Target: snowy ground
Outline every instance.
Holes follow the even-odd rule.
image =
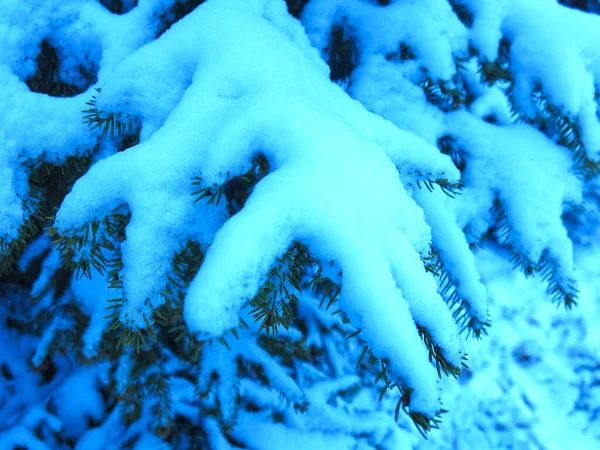
[[[569,312],[556,307],[547,300],[544,287],[538,279],[527,279],[520,273],[512,271],[506,257],[500,251],[487,248],[478,254],[478,263],[491,294],[490,312],[492,320],[490,336],[478,342],[469,342],[469,356],[471,371],[462,376],[459,383],[449,381],[444,387],[447,415],[440,431],[431,433],[430,442],[420,442],[417,448],[487,449],[508,448],[591,449],[600,447],[600,421],[594,416],[600,414],[600,331],[598,325],[600,316],[600,246],[577,247],[576,256],[581,293],[578,306]]]

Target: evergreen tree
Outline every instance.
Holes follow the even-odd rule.
[[[407,423],[426,437],[448,415],[442,404],[444,379],[463,377],[468,365],[465,340],[485,338],[490,328],[489,297],[475,254],[485,246],[507,253],[515,269],[544,281],[549,300],[569,311],[579,298],[572,244],[593,241],[598,223],[600,155],[600,18],[549,0],[78,0],[0,0],[0,274],[0,333],[6,349],[0,356],[0,443],[8,448],[391,448],[414,445]]]

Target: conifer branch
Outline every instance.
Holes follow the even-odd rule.
[[[256,296],[249,304],[254,308],[249,312],[256,322],[261,322],[258,332],[264,329],[268,335],[278,332],[279,326],[283,326],[287,331],[294,316],[293,308],[298,302],[297,293],[302,292],[301,281],[310,259],[307,246],[295,241],[285,254],[276,260],[274,267],[270,270],[267,280]]]
[[[444,264],[439,253],[433,248],[429,256],[425,261],[426,265],[426,270],[438,278],[439,292],[452,312],[452,317],[460,328],[460,333],[467,332],[467,336],[472,334],[477,340],[488,334],[488,328],[492,325],[489,320],[482,321],[473,314],[471,304],[466,300],[460,296],[457,288],[458,283],[447,269]]]
[[[553,302],[557,304],[563,304],[568,311],[577,304],[579,290],[575,281],[571,279],[564,280],[559,271],[559,266],[555,259],[551,257],[546,250],[542,256],[538,265],[537,270],[540,274],[541,280],[547,284],[546,292]]]
[[[52,239],[53,246],[60,252],[66,268],[75,272],[77,278],[84,276],[91,279],[91,268],[96,269],[101,274],[105,274],[108,268],[115,267],[116,261],[107,259],[109,252],[113,252],[118,248],[114,243],[124,240],[124,229],[130,219],[130,214],[121,212],[119,206],[108,216],[102,219],[96,219],[77,228],[60,235],[57,229],[52,225],[47,228],[47,233]]]
[[[557,143],[568,148],[572,151],[576,174],[585,179],[589,179],[600,173],[600,161],[591,160],[588,156],[581,138],[581,130],[577,118],[567,113],[550,101],[544,92],[542,86],[537,86],[531,93],[532,100],[537,107],[537,113],[535,117],[522,117],[513,96],[514,82],[510,72],[510,42],[504,38],[500,42],[497,60],[492,62],[486,61],[480,61],[479,69],[481,80],[488,85],[494,85],[500,82],[507,84],[506,90],[509,106],[515,122],[524,121],[539,129],[552,139],[558,137]],[[600,98],[596,92],[596,101]]]
[[[89,106],[87,110],[82,110],[84,122],[91,130],[99,129],[101,138],[110,132],[110,137],[112,138],[135,133],[134,126],[137,126],[134,118],[122,113],[107,112],[100,110],[97,106],[97,96],[95,95],[85,104]],[[101,92],[101,88],[95,88],[98,94]]]
[[[538,273],[541,277],[541,280],[547,284],[547,293],[553,302],[562,303],[568,310],[577,303],[578,293],[578,289],[575,280],[563,278],[560,273],[560,268],[554,258],[553,259],[546,248],[537,262],[532,261],[529,257],[512,238],[513,232],[505,210],[500,200],[496,199],[494,203],[493,212],[495,216],[498,227],[498,234],[502,243],[507,246],[511,254],[511,261],[513,264],[513,269],[519,268],[527,277]]]
[[[435,81],[428,76],[420,85],[422,88],[428,101],[445,112],[453,111],[458,109],[466,103],[466,99],[464,91],[455,86],[453,82],[441,80]]]
[[[398,51],[386,54],[385,56],[386,60],[391,61],[400,61],[400,62],[417,59],[413,51],[409,45],[405,42],[401,42],[399,45]]]
[[[329,308],[339,300],[339,296],[341,292],[341,287],[329,278],[323,276],[323,269],[321,265],[318,261],[311,258],[310,264],[313,265],[314,273],[308,282],[305,287],[311,289],[320,299],[319,308],[322,308],[325,304],[325,310],[329,310]]]
[[[368,362],[372,369],[375,369],[377,375],[374,381],[375,384],[382,380],[384,384],[380,391],[379,400],[381,401],[386,394],[395,390],[399,395],[399,399],[396,405],[395,412],[395,419],[397,422],[401,411],[409,417],[421,435],[426,439],[429,432],[433,429],[438,429],[441,422],[441,416],[448,411],[441,409],[431,418],[421,412],[411,411],[410,406],[413,389],[405,385],[402,380],[393,380],[389,373],[389,361],[385,359],[381,359],[374,356],[369,346],[366,343],[357,365],[357,370],[368,356]],[[438,374],[440,367],[442,366],[438,366]],[[457,372],[460,373],[460,367]]]
[[[481,81],[485,84],[491,86],[500,83],[507,83],[512,84],[512,77],[510,71],[510,43],[506,38],[502,38],[499,45],[497,59],[493,61],[483,60],[479,62],[479,66],[478,68]]]
[[[455,379],[461,374],[461,368],[454,365],[447,360],[443,354],[443,349],[436,344],[428,330],[424,327],[418,324],[417,323],[417,328],[419,335],[423,341],[429,352],[429,362],[435,362],[436,370],[440,379],[442,370],[446,376],[452,375]],[[466,367],[465,361],[467,360],[467,356],[463,355],[463,360],[462,365]]]
[[[241,210],[253,190],[254,186],[268,174],[270,170],[270,166],[267,158],[263,154],[258,154],[252,160],[252,164],[248,171],[240,175],[233,177],[228,181],[222,185],[203,186],[203,178],[199,176],[192,178],[192,185],[197,187],[190,195],[196,196],[194,203],[198,202],[202,200],[207,200],[207,204],[211,204],[218,206],[222,200],[227,200],[228,213],[232,216]]]
[[[462,174],[466,168],[467,152],[463,149],[458,146],[455,139],[449,135],[445,135],[440,138],[437,143],[438,147],[442,153],[448,155],[452,160],[454,164]]]
[[[417,188],[422,189],[424,186],[429,192],[433,192],[436,186],[441,189],[443,193],[449,197],[454,198],[458,195],[461,195],[462,185],[461,183],[453,183],[445,178],[431,179],[433,174],[430,172],[424,173],[418,170],[416,171],[409,172],[409,175],[415,176],[416,180],[409,183],[411,185],[416,184]]]
[[[151,419],[150,425],[153,432],[157,435],[167,439],[173,430],[174,422],[174,413],[171,398],[171,393],[170,378],[166,372],[162,363],[160,361],[152,365],[152,370],[147,379],[148,393],[154,401],[150,409]]]
[[[76,157],[72,156],[67,158],[62,164],[49,163],[41,159],[28,164],[29,176],[29,193],[22,203],[27,219],[20,226],[17,238],[12,240],[0,239],[0,276],[5,276],[16,270],[18,261],[22,253],[30,242],[41,233],[48,221],[48,217],[58,206],[74,182],[86,172],[91,163],[91,156]]]
[[[472,12],[468,9],[466,5],[461,2],[457,2],[456,0],[450,0],[449,2],[454,12],[461,22],[468,28],[472,27],[474,21],[474,17]]]
[[[558,136],[557,144],[567,147],[572,151],[575,168],[576,173],[581,177],[588,179],[600,174],[600,162],[592,160],[588,157],[581,138],[581,130],[577,118],[562,111],[562,109],[551,103],[541,89],[537,89],[532,94],[533,99],[538,107],[538,117],[534,120],[540,123],[541,130],[551,137]]]
[[[36,59],[36,69],[35,73],[26,79],[25,83],[32,92],[43,93],[55,97],[72,97],[87,90],[90,85],[96,82],[96,75],[93,66],[86,70],[83,66],[79,66],[79,75],[84,83],[80,85],[68,83],[60,79],[60,62],[57,51],[50,43],[47,39],[43,39],[40,44],[40,51]]]

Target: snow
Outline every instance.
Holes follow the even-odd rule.
[[[243,444],[251,448],[259,448],[267,450],[275,450],[283,447],[295,450],[299,450],[307,448],[334,448],[342,450],[349,450],[355,447],[355,443],[353,439],[343,435],[329,434],[317,432],[313,432],[309,435],[296,430],[290,429],[281,424],[275,423],[269,423],[257,413],[244,413],[239,419],[237,425],[234,429],[233,436]]]
[[[470,156],[464,178],[466,186],[472,186],[498,196],[502,202],[518,242],[532,261],[537,262],[541,257],[544,250],[548,249],[552,257],[559,262],[566,278],[573,278],[573,266],[572,245],[562,221],[563,204],[569,201],[577,203],[581,202],[581,183],[574,174],[564,169],[571,166],[571,156],[567,150],[555,144],[532,126],[524,124],[497,126],[486,122],[464,111],[446,115],[446,123],[452,135]],[[541,152],[545,157],[539,158]]]
[[[86,0],[66,3],[59,0],[28,0],[20,1],[6,0],[0,3],[0,79],[3,89],[0,99],[0,111],[8,111],[0,124],[0,145],[3,149],[0,156],[0,240],[12,241],[17,235],[18,228],[29,216],[17,199],[26,198],[28,191],[27,181],[28,165],[42,160],[52,163],[63,163],[68,156],[82,156],[90,153],[96,145],[97,137],[88,131],[81,118],[81,111],[90,97],[91,86],[82,94],[67,98],[57,98],[29,91],[24,81],[36,72],[35,62],[43,39],[50,37],[50,44],[56,49],[61,61],[59,72],[60,79],[84,88],[87,82],[80,74],[80,68],[93,75],[96,71],[100,83],[125,56],[153,38],[157,24],[155,13],[172,4],[174,0],[140,0],[139,5],[126,17],[111,14],[95,0]],[[99,61],[99,68],[91,61]]]
[[[414,65],[409,64],[401,65],[387,61],[384,55],[378,54],[363,58],[362,64],[353,72],[350,86],[348,91],[351,96],[359,100],[370,110],[385,117],[401,128],[414,133],[433,144],[442,136],[445,130],[443,124],[443,113],[437,108],[428,102],[422,89],[414,84],[410,80],[415,69]]]
[[[432,413],[437,405],[436,377],[409,314],[417,316],[446,350],[448,359],[458,364],[461,353],[449,311],[437,294],[434,281],[415,260],[428,249],[431,234],[422,214],[406,192],[398,176],[419,168],[437,177],[456,179],[457,172],[448,159],[416,136],[401,131],[361,107],[326,79],[325,69],[307,40],[299,31],[300,24],[287,16],[280,2],[251,2],[235,11],[226,1],[210,3],[186,17],[164,35],[124,61],[98,98],[105,109],[112,98],[125,99],[123,112],[141,119],[143,136],[163,125],[136,148],[100,161],[77,183],[57,214],[56,227],[64,233],[95,217],[102,217],[124,201],[133,214],[122,249],[124,266],[123,280],[127,301],[120,318],[135,327],[142,327],[150,317],[149,308],[161,305],[160,284],[170,269],[169,257],[186,238],[212,242],[198,276],[192,282],[185,303],[186,321],[191,330],[217,337],[238,324],[238,311],[258,290],[272,262],[297,239],[305,241],[316,254],[339,260],[344,274],[343,303],[357,327],[362,328],[378,354],[390,358],[401,376],[422,387],[424,401],[415,393],[414,407]],[[273,171],[257,185],[243,210],[225,223],[212,239],[213,233],[223,219],[223,209],[193,204],[185,183],[199,173],[208,186],[243,172],[247,160],[259,151],[268,158]],[[150,55],[171,54],[151,75],[139,68]],[[408,265],[382,250],[392,245],[411,256],[413,262]],[[390,348],[393,338],[413,342],[416,353]],[[420,363],[427,376],[411,377],[406,360]],[[409,292],[410,313],[394,283]],[[175,68],[181,71],[179,78],[166,77],[163,71]],[[410,285],[409,278],[423,279],[424,287]],[[149,104],[158,93],[166,105]],[[386,327],[378,322],[393,307]],[[159,216],[154,212],[168,203],[169,211]],[[422,294],[432,298],[427,304],[416,300]],[[184,74],[196,67],[192,80]],[[368,124],[366,136],[357,126]],[[253,16],[265,7],[263,19]],[[170,87],[172,98],[160,94]],[[234,37],[225,31],[230,29],[238,30]],[[400,265],[411,272],[393,270]],[[240,35],[249,37],[240,46]],[[217,35],[218,49],[211,48]],[[174,110],[165,118],[162,111]],[[181,97],[175,107],[172,99]]]
[[[434,448],[597,447],[598,428],[592,417],[597,408],[598,302],[598,181],[582,179],[573,168],[573,154],[541,125],[532,92],[541,89],[548,100],[576,123],[588,159],[600,158],[600,123],[595,92],[600,82],[600,18],[545,0],[454,1],[474,15],[472,27],[462,23],[447,0],[397,0],[384,7],[376,0],[310,0],[298,21],[288,14],[283,0],[208,0],[156,39],[175,0],[141,0],[124,15],[112,14],[96,0],[72,2],[2,0],[0,8],[0,242],[13,242],[30,215],[25,204],[33,164],[62,164],[71,156],[93,155],[93,165],[74,186],[58,210],[54,224],[62,236],[77,236],[81,228],[118,212],[131,214],[120,248],[122,293],[109,289],[103,275],[93,269],[90,279],[71,279],[64,293],[54,285],[64,262],[45,236],[34,239],[19,261],[19,274],[0,283],[0,338],[5,346],[0,356],[0,445],[58,449],[58,435],[69,437],[77,448],[167,448],[168,431],[160,438],[152,424],[158,394],[145,385],[152,376],[167,384],[166,422],[177,416],[216,448]],[[153,323],[153,311],[163,305],[175,254],[189,241],[199,243],[206,257],[188,289],[183,286],[183,322],[203,346],[197,365],[183,360],[176,344],[143,348],[143,358],[126,351],[110,371],[100,345],[110,322],[104,319],[109,298],[124,296],[119,321],[135,331]],[[240,330],[240,317],[249,322],[248,304],[264,283],[273,264],[294,242],[303,242],[343,291],[332,310],[318,307],[320,294],[302,292],[296,321],[272,343],[254,325]],[[534,263],[550,257],[562,281],[577,281],[580,287],[579,307],[569,315],[553,309],[540,282],[511,271],[505,248],[498,247],[497,224],[491,209],[497,199],[511,227],[510,243]],[[364,346],[388,364],[388,377],[412,391],[409,410],[432,417],[443,407],[451,411],[429,445],[420,439],[408,417],[393,418],[399,395],[395,389],[381,398],[371,382],[380,368],[358,360]],[[192,179],[201,177],[201,187],[217,187],[248,171],[255,156],[267,158],[270,172],[256,184],[242,210],[231,216],[225,203],[194,202]],[[423,265],[433,248],[472,316],[481,322],[492,321],[489,337],[481,342],[464,341],[439,281]],[[34,74],[42,39],[54,48],[61,62],[56,76],[84,92],[63,99],[29,91],[25,81]],[[98,109],[140,127],[140,144],[117,153],[117,138],[88,130],[80,116],[96,87]],[[331,29],[339,25],[356,43],[356,68],[338,86],[331,82],[326,61]],[[510,43],[508,69],[514,81],[485,86],[479,79],[480,62],[496,60],[501,39]],[[440,379],[417,327],[425,328],[447,362],[458,367],[468,351],[470,368],[456,380]],[[467,103],[450,112],[429,102],[421,84],[427,80],[461,90]],[[134,382],[146,397],[138,417],[126,424],[118,409]],[[450,138],[465,159],[462,173],[438,147],[440,138]],[[432,191],[417,186],[431,180],[462,185],[461,195],[451,199],[435,183]],[[76,350],[55,347],[67,331],[76,341]],[[18,278],[39,263],[39,274],[31,283]],[[84,313],[83,326],[65,311],[74,305]],[[270,353],[277,344],[294,356]],[[147,357],[157,359],[149,369],[138,362]],[[585,213],[564,213],[574,206],[584,206]],[[480,242],[486,247],[476,255],[470,247]],[[216,341],[225,335],[230,349]],[[192,446],[183,436],[178,446]]]
[[[71,282],[71,291],[90,319],[83,336],[82,335],[83,347],[82,352],[84,356],[90,359],[97,355],[100,343],[104,332],[111,323],[104,318],[107,314],[108,301],[114,297],[114,292],[107,285],[102,275],[95,269],[91,269],[92,274],[91,278],[83,277],[79,279],[74,278]]]
[[[451,79],[457,70],[452,56],[458,56],[466,50],[467,31],[452,12],[448,2],[436,0],[394,2],[383,9],[374,3],[358,0],[312,0],[303,10],[302,21],[313,45],[323,52],[329,46],[329,34],[333,25],[345,26],[356,42],[358,66],[351,76],[349,93],[371,111],[381,115],[401,128],[414,132],[432,144],[443,134],[442,113],[426,101],[422,89],[415,85],[428,76],[434,79]],[[398,54],[400,43],[407,45],[417,59],[399,63],[388,55]],[[426,38],[434,35],[437,39]]]
[[[539,83],[553,104],[579,119],[584,145],[590,158],[597,159],[600,155],[600,125],[597,120],[594,93],[600,79],[600,52],[595,44],[600,38],[600,17],[562,6],[555,2],[543,0],[505,0],[494,2],[484,2],[472,0],[460,0],[461,4],[465,5],[474,13],[475,21],[469,37],[472,43],[490,60],[494,60],[500,40],[504,36],[510,43],[511,74],[515,79],[515,100],[524,113],[532,113],[531,92]]]
[[[416,200],[425,212],[426,218],[431,227],[434,247],[438,250],[445,267],[452,276],[456,278],[455,284],[459,297],[468,302],[471,315],[483,323],[487,321],[488,295],[487,289],[482,282],[476,263],[474,255],[471,251],[465,236],[458,224],[456,215],[447,204],[455,201],[439,191],[431,192],[421,192],[414,192]]]
[[[30,243],[24,252],[23,252],[19,261],[19,271],[24,272],[29,268],[30,268],[33,262],[38,259],[43,257],[45,252],[47,251],[50,244],[50,237],[43,235],[37,238]]]
[[[385,55],[399,50],[399,43],[404,42],[412,49],[424,68],[436,79],[450,79],[455,71],[455,64],[452,55],[464,49],[467,37],[467,31],[454,14],[448,2],[443,0],[419,0],[397,1],[385,8],[378,7],[375,2],[356,0],[317,0],[310,2],[303,10],[302,19],[313,45],[322,51],[328,45],[328,37],[332,24],[347,21],[355,34],[358,42],[358,54],[366,56],[376,54]],[[439,39],[430,39],[429,36],[439,36]]]
[[[489,336],[481,341],[469,341],[470,373],[460,385],[444,385],[446,408],[454,412],[446,416],[440,434],[431,434],[431,445],[421,448],[441,448],[453,441],[461,448],[513,448],[532,442],[541,448],[551,449],[564,447],[597,448],[598,429],[586,412],[575,407],[580,388],[594,399],[598,396],[584,387],[581,367],[586,358],[598,359],[598,343],[595,323],[598,319],[597,293],[591,291],[598,286],[598,267],[588,264],[598,258],[598,248],[577,248],[576,261],[581,272],[581,300],[577,308],[566,314],[548,302],[543,284],[539,280],[528,278],[513,270],[502,251],[494,247],[484,249],[477,256],[477,263],[491,294],[490,313],[493,322]]]
[[[105,405],[101,393],[97,388],[98,380],[97,368],[81,368],[72,372],[68,378],[64,380],[63,385],[53,395],[53,401],[57,409],[56,414],[65,428],[66,434],[70,436],[79,436],[89,427],[88,420],[100,421],[105,415]]]

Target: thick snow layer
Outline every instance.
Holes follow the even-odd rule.
[[[401,128],[413,132],[433,144],[444,134],[443,112],[427,101],[422,88],[411,81],[416,68],[414,62],[401,65],[395,62],[389,62],[382,54],[376,54],[369,57],[363,57],[360,66],[353,71],[348,92],[352,97],[357,99],[370,110],[385,117]]]
[[[446,116],[446,124],[457,141],[469,154],[469,162],[464,176],[465,184],[498,196],[504,207],[510,223],[517,237],[516,242],[521,246],[532,261],[537,262],[545,250],[558,262],[566,278],[572,278],[573,256],[572,244],[561,220],[565,202],[579,203],[581,199],[581,183],[568,169],[572,163],[572,158],[567,149],[558,146],[532,126],[522,124],[499,126],[488,123],[467,112],[462,111]]]
[[[470,304],[470,314],[482,323],[487,321],[488,295],[487,289],[482,282],[476,263],[474,255],[470,249],[464,233],[458,225],[455,212],[446,204],[455,201],[439,191],[429,192],[418,191],[414,193],[416,200],[425,212],[426,218],[432,229],[433,242],[434,246],[439,252],[445,267],[455,280],[456,289],[459,296]]]
[[[400,43],[408,45],[420,62],[421,66],[427,70],[433,78],[450,79],[456,70],[453,53],[464,51],[467,40],[467,31],[452,11],[449,3],[444,0],[419,0],[397,1],[382,9],[377,3],[361,0],[312,0],[305,8],[302,15],[303,23],[313,44],[322,51],[327,47],[332,25],[343,25],[347,22],[356,38],[358,46],[359,61],[362,56],[383,55],[398,52]],[[438,39],[430,39],[435,35]]]
[[[433,413],[437,407],[436,375],[414,325],[413,318],[427,328],[455,365],[461,361],[462,350],[450,312],[439,296],[433,278],[425,272],[418,255],[428,252],[431,236],[422,212],[405,190],[399,178],[417,171],[456,181],[459,174],[448,158],[419,138],[366,111],[327,79],[327,70],[296,21],[289,17],[282,2],[257,0],[233,7],[229,0],[207,2],[162,36],[125,60],[106,83],[98,100],[102,105],[139,118],[146,140],[139,146],[99,162],[75,186],[57,214],[56,226],[63,232],[106,214],[124,202],[133,214],[122,249],[125,268],[122,276],[127,300],[121,319],[139,328],[163,300],[160,294],[173,254],[186,238],[212,243],[198,275],[191,284],[185,303],[186,321],[191,330],[217,337],[238,324],[239,309],[256,293],[275,258],[284,253],[294,240],[305,241],[317,255],[337,260],[344,273],[342,306],[378,355],[389,358],[396,373],[417,389],[412,406],[417,410]],[[193,203],[186,183],[199,174],[208,187],[245,171],[252,156],[260,152],[268,158],[272,172],[257,185],[242,211],[227,221],[212,239],[223,218],[223,208]],[[146,70],[149,58],[155,62],[156,71]]]
[[[84,93],[68,98],[58,98],[30,91],[24,81],[36,73],[36,59],[40,51],[42,41],[46,40],[56,51],[60,63],[57,75],[61,80],[83,89],[92,82],[96,73],[99,84],[114,69],[115,65],[137,48],[154,38],[158,26],[157,13],[173,4],[173,0],[140,0],[139,5],[125,17],[112,14],[96,0],[82,0],[75,2],[65,2],[61,0],[5,0],[0,3],[0,82],[2,89],[0,96],[0,109],[2,116],[0,123],[0,235],[0,241],[16,239],[19,228],[29,215],[20,202],[28,195],[27,179],[29,170],[27,166],[38,162],[63,163],[68,156],[81,156],[94,151],[98,139],[94,133],[90,133],[82,120],[81,110],[90,99],[93,85]]]
[[[442,112],[427,102],[421,88],[416,85],[426,76],[435,79],[451,79],[457,70],[454,57],[467,55],[467,30],[454,14],[446,0],[434,0],[396,1],[383,9],[374,2],[359,0],[313,0],[303,9],[302,20],[312,44],[324,53],[328,48],[331,29],[335,26],[346,28],[356,44],[357,67],[351,75],[349,93],[371,111],[381,115],[402,128],[416,133],[432,144],[443,134]],[[400,44],[411,50],[412,59],[399,64]],[[426,36],[437,36],[433,40]]]
[[[218,337],[237,326],[245,305],[256,293],[273,263],[296,240],[308,245],[312,255],[341,269],[340,314],[332,317],[304,294],[298,307],[311,356],[326,361],[319,368],[299,359],[287,366],[260,346],[252,324],[228,350],[216,343],[202,354],[197,376],[199,388],[210,391],[236,442],[255,448],[303,447],[382,448],[419,447],[405,429],[392,423],[397,391],[378,402],[374,389],[361,387],[352,356],[361,351],[343,338],[358,328],[360,345],[368,344],[375,356],[389,360],[390,374],[414,390],[409,410],[433,415],[439,408],[439,380],[415,325],[426,327],[448,362],[458,366],[465,352],[454,321],[423,261],[433,245],[475,318],[494,322],[490,342],[469,346],[471,369],[459,378],[465,386],[444,406],[453,411],[434,447],[513,448],[525,442],[593,448],[588,413],[597,404],[586,369],[598,354],[596,250],[579,256],[582,313],[574,317],[550,312],[539,287],[508,273],[495,248],[474,256],[468,247],[494,224],[489,210],[496,198],[501,201],[513,231],[511,239],[534,263],[545,253],[557,262],[563,279],[575,278],[574,248],[563,219],[566,206],[588,201],[589,211],[597,210],[598,187],[571,174],[572,154],[531,125],[515,124],[501,84],[486,88],[478,79],[477,58],[495,60],[502,37],[511,44],[509,70],[515,82],[512,97],[522,118],[536,114],[531,91],[541,87],[548,100],[576,119],[588,157],[599,158],[600,130],[594,94],[600,79],[600,18],[562,7],[552,0],[454,1],[473,13],[473,27],[464,26],[446,0],[395,0],[385,7],[375,0],[310,0],[298,22],[288,15],[283,0],[209,0],[155,41],[161,16],[174,4],[174,0],[143,0],[126,15],[112,14],[96,0],[65,1],[0,0],[0,241],[14,239],[29,214],[21,203],[28,193],[29,164],[39,161],[62,163],[68,157],[94,153],[94,166],[74,187],[57,214],[56,226],[65,236],[121,207],[132,214],[122,246],[124,298],[121,320],[132,328],[144,328],[163,298],[174,255],[189,240],[200,242],[207,255],[185,298],[185,324],[202,338]],[[18,342],[9,331],[0,329],[6,349],[0,356],[0,443],[48,449],[33,430],[43,427],[80,439],[76,448],[109,448],[136,438],[135,448],[161,448],[166,444],[148,431],[148,411],[126,428],[117,412],[105,412],[96,369],[83,369],[68,357],[58,369],[60,382],[42,388],[27,364],[43,365],[56,337],[75,324],[56,315],[33,342]],[[258,183],[242,210],[230,218],[225,205],[194,204],[192,177],[202,176],[203,186],[219,186],[249,169],[253,156],[266,156],[271,172]],[[95,271],[91,280],[73,280],[59,306],[72,295],[91,320],[82,337],[83,357],[94,358],[107,323],[102,318],[110,292]],[[80,113],[95,87],[102,87],[96,106],[141,125],[141,144],[115,155],[114,141],[85,130]],[[59,78],[88,90],[68,99],[30,92],[24,81],[36,71],[36,57],[45,38],[60,58]],[[357,66],[349,76],[347,94],[328,80],[329,70],[324,62],[332,26],[340,26],[355,40]],[[464,154],[463,195],[455,199],[414,186],[424,179],[458,182],[462,174],[433,144],[448,134]],[[197,425],[200,414],[190,381],[171,368],[168,374],[174,413]],[[466,95],[468,105],[448,114],[429,102],[420,85],[425,79],[450,82]],[[54,290],[47,288],[62,263],[54,250],[44,257],[41,273],[28,292],[38,300],[33,315],[52,306]],[[231,448],[217,422],[202,412],[202,427],[215,448]],[[123,395],[134,369],[130,358],[123,357],[115,375],[118,394]],[[19,264],[23,273],[48,245],[42,239],[33,244]],[[310,407],[302,416],[276,394],[297,405],[308,399]],[[293,328],[282,336],[298,346],[303,330]],[[259,366],[263,384],[239,374]],[[55,416],[43,411],[43,399],[53,399]],[[95,75],[94,84],[78,73],[80,67]],[[165,358],[176,367],[180,362],[165,350]],[[597,237],[591,230],[581,240],[590,243]],[[585,225],[591,229],[599,222],[591,218]],[[90,418],[100,425],[88,430]]]
[[[597,106],[594,95],[600,80],[600,51],[596,43],[600,38],[600,17],[565,7],[553,1],[543,0],[504,0],[492,2],[484,2],[477,0],[461,0],[457,3],[465,5],[473,13],[474,23],[469,36],[473,45],[481,51],[483,56],[491,60],[495,59],[500,41],[503,37],[510,42],[510,71],[515,80],[515,101],[524,114],[532,114],[535,110],[531,98],[531,91],[540,86],[551,102],[578,119],[582,134],[582,140],[590,159],[598,159],[600,155],[600,124],[596,116]]]

